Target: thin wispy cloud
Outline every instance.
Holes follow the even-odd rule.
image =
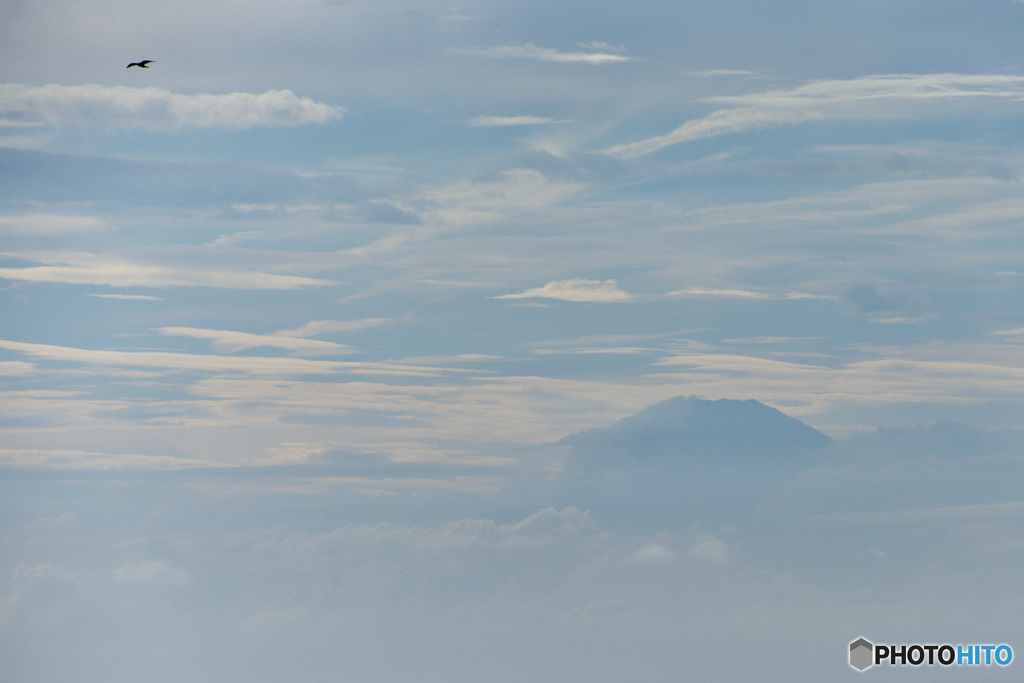
[[[877,357],[866,360],[834,364],[802,363],[768,357],[721,353],[683,354],[664,357],[653,365],[662,368],[676,368],[676,372],[654,376],[671,377],[699,386],[704,393],[723,397],[743,395],[753,389],[756,395],[773,395],[782,400],[815,406],[814,411],[820,410],[829,402],[840,404],[943,404],[953,400],[966,402],[998,399],[1023,400],[1024,396],[1020,383],[1024,376],[1024,365],[1010,353],[1001,357],[989,352],[990,358],[977,361],[959,360],[960,352],[948,350],[942,358],[926,357],[926,348],[915,353],[908,351],[901,357]],[[974,352],[984,359],[987,350],[981,349]]]
[[[299,375],[364,374],[377,375],[434,377],[446,373],[461,371],[456,369],[443,369],[391,363],[330,361],[285,357],[231,356],[193,354],[164,351],[124,351],[78,348],[0,340],[0,348],[43,359],[82,363],[87,365],[133,367],[209,372],[233,372],[256,375]]]
[[[236,270],[152,264],[134,262],[103,254],[75,253],[62,253],[25,254],[19,257],[44,262],[49,265],[0,268],[0,278],[25,282],[100,285],[115,287],[210,287],[227,289],[290,290],[306,287],[330,285],[330,281],[306,277]],[[19,255],[5,254],[9,257]]]
[[[0,361],[0,376],[8,376],[8,377],[29,375],[35,371],[35,365],[19,361]]]
[[[509,127],[532,126],[551,124],[560,124],[571,123],[571,120],[525,115],[517,116],[481,116],[475,117],[467,121],[467,125],[471,127]]]
[[[28,123],[43,123],[54,126],[97,126],[109,128],[137,128],[157,130],[187,127],[196,128],[224,128],[241,130],[265,126],[296,126],[327,123],[341,118],[345,109],[298,95],[289,90],[270,90],[262,93],[184,94],[156,87],[138,88],[92,84],[82,85],[66,85],[52,84],[37,86],[9,83],[0,85],[0,115]]]
[[[797,111],[745,108],[715,111],[702,118],[688,122],[667,134],[631,143],[616,145],[605,150],[607,154],[622,158],[631,158],[644,156],[674,145],[693,140],[786,124],[792,124],[825,118],[822,113],[811,111]]]
[[[711,297],[741,299],[764,300],[780,299],[784,300],[813,299],[832,300],[834,297],[803,292],[788,292],[781,294],[770,294],[753,290],[701,288],[694,287],[667,292],[666,296],[673,298],[702,297]]]
[[[545,209],[561,202],[577,193],[585,187],[582,183],[552,179],[533,169],[516,168],[505,171],[495,179],[475,182],[465,181],[431,190],[400,208],[416,211],[416,204],[426,199],[428,209],[419,211],[424,221],[458,226],[494,220]]]
[[[118,453],[63,449],[16,449],[0,448],[0,466],[22,468],[65,470],[133,470],[137,471],[158,470],[169,470],[212,466],[216,464],[199,459],[136,453]]]
[[[608,303],[619,303],[633,300],[633,295],[621,290],[614,278],[604,281],[581,279],[571,279],[569,280],[553,281],[543,286],[518,293],[508,294],[492,297],[498,299],[523,299],[540,298],[553,299],[571,302]]]
[[[675,298],[694,297],[714,297],[764,300],[772,297],[764,293],[747,290],[733,289],[686,288],[686,289],[667,292],[667,296]]]
[[[709,69],[707,70],[691,72],[692,76],[703,78],[709,78],[725,76],[753,76],[758,75],[758,72],[754,71],[738,69]]]
[[[564,52],[527,43],[520,45],[508,45],[485,47],[477,47],[458,51],[494,59],[521,59],[561,63],[583,63],[597,66],[632,61],[632,57],[604,50],[579,52]]]
[[[156,329],[161,335],[184,337],[209,340],[214,349],[223,351],[234,352],[255,348],[270,347],[298,353],[325,354],[352,353],[351,347],[322,340],[309,339],[299,336],[265,335],[226,330],[219,330],[182,327],[164,327]]]
[[[782,125],[834,119],[844,120],[897,118],[908,114],[908,106],[924,117],[939,111],[968,106],[973,102],[996,102],[1018,103],[1024,96],[1024,77],[1008,75],[964,74],[897,75],[864,76],[856,79],[815,81],[792,88],[745,95],[705,98],[707,102],[729,106],[683,124],[667,134],[607,148],[604,153],[623,158],[644,156],[683,142]]]
[[[377,327],[391,322],[390,318],[366,318],[354,320],[320,320],[307,323],[298,328],[282,330],[273,334],[278,337],[310,337],[324,334],[356,332]]]
[[[50,235],[71,234],[95,231],[106,227],[105,221],[91,216],[51,214],[26,214],[18,215],[0,216],[0,234],[23,235]]]
[[[96,298],[118,300],[155,301],[164,301],[164,298],[146,295],[118,294],[106,294],[90,293],[89,296]]]
[[[21,121],[13,119],[0,119],[0,128],[33,128],[45,125],[44,123],[36,121]]]
[[[36,149],[42,146],[42,138],[25,135],[19,136],[0,136],[0,148],[24,150],[31,150]]]

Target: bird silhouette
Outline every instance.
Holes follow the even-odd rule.
[[[136,66],[142,68],[150,68],[147,66],[155,60],[150,60],[146,59],[148,60],[143,60],[139,62],[130,63],[126,68],[130,68]]]

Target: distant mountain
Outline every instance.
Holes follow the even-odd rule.
[[[602,467],[656,467],[698,461],[706,465],[717,460],[722,464],[768,459],[775,461],[813,452],[830,443],[829,437],[799,421],[755,400],[721,400],[711,401],[681,396],[666,400],[604,428],[591,429],[562,439],[558,444],[572,447],[572,464],[586,468],[587,462]]]
[[[754,400],[702,400],[695,397],[676,397],[655,405],[604,428],[592,429],[562,439],[557,445],[570,447],[560,481],[562,497],[598,515],[660,530],[682,523],[729,524],[752,518],[760,504],[796,478],[799,473],[820,463],[819,453],[832,442],[826,435],[779,411]]]

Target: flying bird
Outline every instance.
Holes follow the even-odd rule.
[[[143,60],[139,62],[130,63],[126,68],[130,68],[136,66],[142,68],[150,68],[147,66],[155,60]]]

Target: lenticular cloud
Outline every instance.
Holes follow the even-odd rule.
[[[32,86],[17,84],[0,84],[0,116],[16,121],[57,125],[83,125],[127,128],[170,129],[182,127],[248,129],[260,126],[295,126],[324,123],[342,116],[345,109],[298,96],[289,90],[272,90],[258,94],[239,92],[220,94],[181,94],[158,88],[136,88],[93,84],[70,86],[55,84]]]

